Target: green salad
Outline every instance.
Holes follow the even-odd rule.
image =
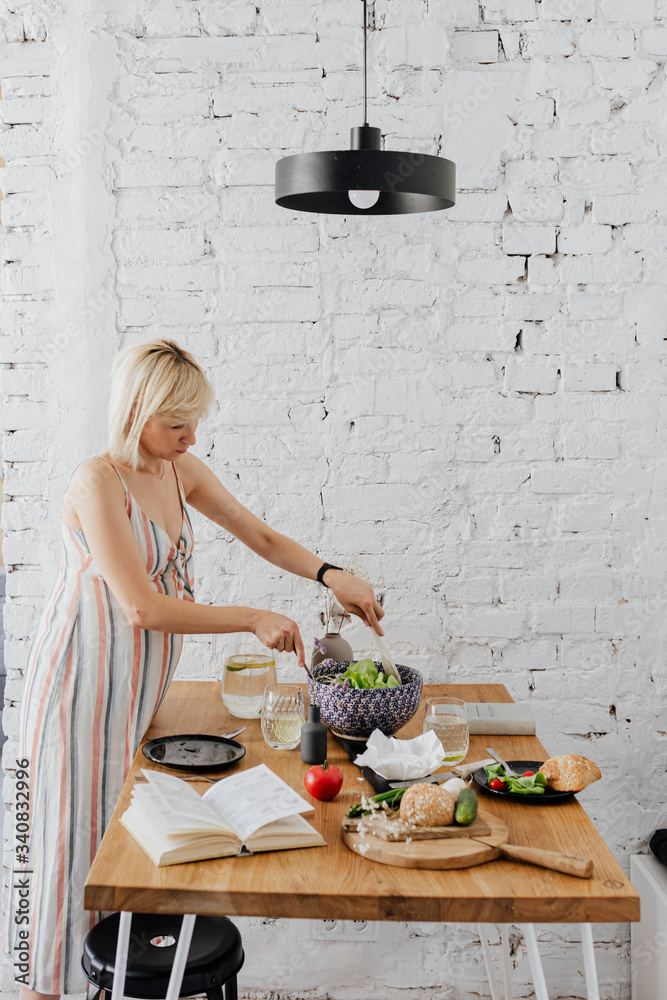
[[[495,764],[493,765],[485,766],[484,771],[487,773],[489,785],[494,779],[499,779],[504,782],[506,787],[501,790],[514,793],[527,795],[531,794],[536,795],[543,795],[547,785],[545,776],[542,772],[538,771],[534,774],[517,777],[510,777],[505,774],[501,764]]]
[[[343,686],[359,689],[374,689],[400,686],[395,677],[379,672],[374,662],[370,657],[351,663],[344,673],[338,675],[334,682]]]

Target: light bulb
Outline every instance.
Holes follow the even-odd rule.
[[[348,190],[348,196],[350,201],[357,209],[368,209],[374,206],[378,200],[381,193],[377,190]]]

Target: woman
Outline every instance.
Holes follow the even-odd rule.
[[[84,937],[102,914],[83,909],[83,885],[136,751],[169,686],[179,658],[183,634],[253,632],[268,648],[296,653],[300,666],[305,666],[304,647],[297,623],[282,615],[246,607],[216,607],[193,603],[193,534],[186,503],[224,527],[270,563],[310,580],[319,578],[331,588],[340,604],[382,634],[378,621],[384,615],[368,585],[337,568],[330,568],[300,544],[273,530],[234,499],[202,461],[189,453],[199,419],[213,400],[211,385],[191,355],[171,341],[159,340],[128,347],[116,358],[112,381],[109,450],[82,463],[75,469],[62,505],[62,563],[33,640],[26,672],[19,742],[20,774],[29,783],[29,859],[18,840],[4,930],[5,950],[12,953],[21,1000],[83,992],[87,985],[80,966]]]

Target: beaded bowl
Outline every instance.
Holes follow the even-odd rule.
[[[313,678],[307,681],[310,703],[319,705],[321,719],[334,733],[348,738],[367,739],[376,728],[387,736],[391,736],[414,717],[419,708],[421,701],[423,677],[419,671],[404,665],[396,664],[402,683],[395,687],[371,689],[343,688],[339,685],[323,682],[323,678],[333,678],[345,671],[352,661],[338,661],[325,665],[326,661],[312,668]],[[381,661],[374,661],[378,671],[382,672]]]

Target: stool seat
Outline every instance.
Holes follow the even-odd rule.
[[[236,1000],[236,976],[244,962],[241,934],[227,917],[197,915],[179,996],[185,997],[206,993],[210,1000],[221,1000],[224,984],[226,1000]],[[133,913],[132,917],[124,995],[149,1000],[165,997],[183,919],[181,915]],[[81,966],[89,983],[99,990],[111,991],[113,985],[120,914],[115,912],[99,921],[85,937]]]

